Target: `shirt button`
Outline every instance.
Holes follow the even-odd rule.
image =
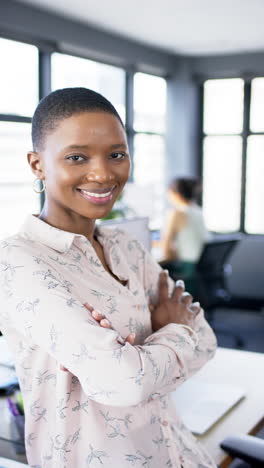
[[[163,420],[162,423],[162,425],[166,427],[167,425],[168,427],[168,423],[169,424],[167,420]]]

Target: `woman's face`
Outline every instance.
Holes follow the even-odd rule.
[[[54,215],[67,214],[71,217],[75,215],[91,219],[103,218],[111,209],[128,179],[130,171],[130,159],[125,132],[117,117],[105,112],[81,112],[61,121],[55,130],[45,137],[44,149],[39,153],[41,165],[46,185],[46,194],[48,211]]]

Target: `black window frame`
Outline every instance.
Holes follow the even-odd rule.
[[[242,139],[242,157],[241,180],[240,205],[240,224],[238,232],[249,235],[245,228],[246,193],[246,177],[247,155],[247,149],[248,137],[254,135],[260,135],[264,136],[264,132],[254,132],[250,130],[250,110],[251,102],[252,80],[256,78],[264,78],[264,75],[254,74],[246,77],[242,75],[205,77],[199,85],[200,115],[200,137],[199,160],[199,174],[202,180],[203,174],[203,147],[204,139],[209,135],[205,133],[203,129],[204,119],[204,83],[209,80],[230,79],[239,78],[244,81],[243,115],[243,121],[242,132],[233,134],[231,132],[228,136],[240,136]],[[210,136],[220,136],[218,137],[227,136],[226,134],[210,134]],[[264,235],[256,233],[255,235]]]

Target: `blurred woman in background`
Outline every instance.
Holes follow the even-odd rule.
[[[168,198],[174,208],[169,212],[163,235],[163,239],[162,243],[163,249],[163,259],[162,266],[169,269],[170,273],[173,277],[182,277],[188,282],[191,283],[186,286],[193,292],[193,284],[192,277],[195,270],[195,266],[198,261],[205,242],[208,241],[210,236],[206,228],[201,207],[198,205],[197,200],[200,190],[200,184],[198,180],[193,178],[174,178],[170,184],[168,191]]]

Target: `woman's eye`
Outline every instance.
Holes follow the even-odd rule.
[[[70,160],[79,162],[85,159],[84,158],[84,157],[80,155],[72,155],[70,156],[66,159],[70,159]]]
[[[112,153],[111,156],[111,158],[116,160],[123,159],[125,157],[125,153],[121,153],[117,152],[116,153]]]

